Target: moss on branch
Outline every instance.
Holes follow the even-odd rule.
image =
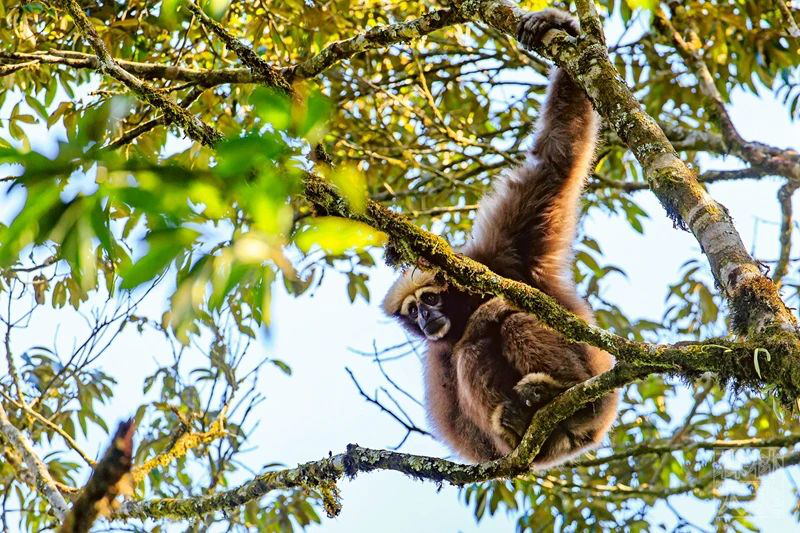
[[[182,434],[170,448],[170,449],[151,458],[144,463],[135,467],[131,473],[135,484],[141,481],[155,468],[165,467],[179,458],[184,456],[190,451],[225,436],[226,432],[224,425],[224,418],[225,410],[220,415],[212,424],[208,431],[196,433],[191,432]]]
[[[450,282],[469,292],[502,296],[519,308],[534,315],[541,323],[573,341],[590,344],[614,354],[618,360],[632,366],[644,366],[690,377],[709,372],[717,374],[724,382],[732,381],[744,387],[758,388],[770,384],[778,386],[783,399],[788,401],[800,395],[800,344],[794,335],[779,328],[752,335],[748,340],[736,342],[725,339],[717,339],[695,345],[683,346],[659,345],[631,341],[589,324],[562,307],[551,297],[528,285],[496,275],[484,265],[453,251],[444,239],[418,227],[404,216],[370,201],[364,215],[352,212],[333,186],[314,175],[308,175],[305,182],[305,196],[321,213],[359,220],[385,232],[390,236],[390,245],[400,261],[408,265],[417,264],[418,259],[424,259],[426,268],[435,269]],[[752,362],[754,352],[758,347],[768,350],[776,356],[762,364],[759,376]]]

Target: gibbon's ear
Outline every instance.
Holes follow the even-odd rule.
[[[402,273],[400,277],[396,280],[387,293],[382,304],[382,308],[388,316],[394,316],[398,314],[401,308],[403,302],[407,296],[415,294],[418,289],[435,283],[435,276],[432,272],[421,270],[417,268],[409,268]]]

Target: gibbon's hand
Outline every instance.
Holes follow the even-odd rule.
[[[547,8],[539,11],[527,13],[523,15],[517,27],[516,39],[528,50],[532,49],[534,45],[539,44],[549,30],[554,29],[563,30],[573,37],[577,37],[579,33],[579,25],[577,20],[569,14],[559,10]]]
[[[562,385],[546,374],[540,373],[532,373],[524,377],[514,386],[514,390],[518,396],[527,406],[538,408],[547,404],[567,388]]]

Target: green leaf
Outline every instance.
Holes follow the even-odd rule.
[[[230,0],[208,0],[204,7],[205,12],[211,17],[216,20],[219,21],[224,17],[228,9],[230,4]]]
[[[273,359],[269,361],[276,366],[283,372],[287,375],[291,375],[292,373],[291,367],[283,361],[281,360]]]
[[[231,178],[236,177],[243,178],[245,173],[250,169],[259,169],[264,165],[277,160],[278,156],[286,152],[287,148],[284,142],[276,135],[266,134],[262,135],[252,135],[226,140],[217,145],[217,153],[218,163],[213,172],[225,178]]]
[[[324,126],[326,121],[330,115],[331,109],[331,105],[328,99],[323,95],[317,92],[313,92],[307,99],[305,113],[297,128],[298,135],[304,137],[313,145],[319,143],[324,132]]]
[[[658,4],[658,0],[626,0],[626,2],[633,10],[638,8],[652,11],[656,8]]]
[[[124,269],[121,273],[122,278],[121,289],[131,289],[154,278],[164,270],[182,251],[186,250],[199,234],[195,231],[183,228],[158,231],[150,234],[147,239],[149,246],[148,252],[136,262]]]
[[[352,210],[357,213],[364,213],[366,208],[367,196],[367,187],[365,177],[355,166],[349,165],[342,165],[334,170],[331,174],[329,179],[339,190],[348,203]]]
[[[168,29],[174,29],[177,27],[179,18],[179,12],[184,0],[162,0],[159,15],[159,20],[164,27]]]
[[[252,93],[249,100],[250,104],[254,106],[257,115],[265,122],[272,124],[276,131],[282,131],[287,130],[291,122],[291,101],[288,95],[271,88],[258,87]]]
[[[333,255],[339,255],[348,250],[361,250],[370,246],[380,246],[386,243],[387,238],[385,234],[359,222],[335,217],[319,217],[312,220],[307,228],[297,233],[294,240],[295,244],[303,251],[308,252],[314,245],[318,246],[327,253]]]

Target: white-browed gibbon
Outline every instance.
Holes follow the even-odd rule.
[[[474,461],[492,460],[507,454],[517,446],[535,411],[565,389],[613,367],[612,355],[593,347],[571,342],[541,325],[536,318],[519,310],[501,298],[481,298],[437,282],[431,272],[410,268],[394,284],[383,301],[383,309],[413,333],[426,339],[425,379],[427,411],[437,434],[464,458]],[[533,146],[524,165],[505,175],[480,203],[471,238],[460,252],[488,266],[494,273],[534,286],[557,300],[561,305],[589,322],[593,320],[590,308],[578,294],[571,278],[571,249],[575,233],[579,197],[594,156],[598,120],[586,95],[561,68],[551,74],[548,93],[537,123]],[[612,392],[565,419],[549,437],[534,460],[535,468],[557,464],[599,443],[615,419],[619,394]],[[554,27],[578,36],[578,21],[562,11],[549,9],[527,14],[519,23],[517,39],[529,48]]]

